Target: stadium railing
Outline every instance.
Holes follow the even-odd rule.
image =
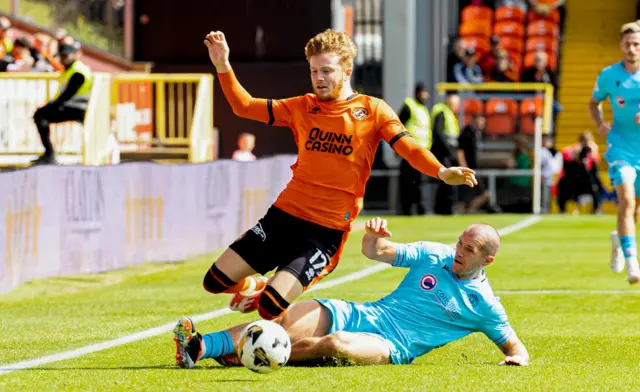
[[[127,73],[117,74],[95,73],[96,79],[84,125],[70,122],[52,125],[52,140],[58,152],[60,163],[96,165],[104,162],[106,141],[111,133],[110,118],[116,121],[115,132],[121,151],[130,153],[151,154],[159,152],[182,156],[192,162],[202,162],[212,160],[214,155],[213,114],[213,76],[208,74],[159,74]],[[0,165],[18,165],[26,163],[43,150],[32,116],[36,109],[44,105],[54,97],[58,87],[58,73],[0,73]]]
[[[530,196],[531,204],[530,211],[536,214],[546,212],[543,207],[543,197],[549,197],[549,189],[543,189],[541,182],[541,159],[542,135],[553,133],[553,106],[554,90],[552,84],[542,83],[492,83],[474,84],[440,83],[435,87],[439,102],[443,102],[447,94],[459,95],[461,103],[458,117],[461,130],[468,124],[474,114],[483,113],[487,120],[487,127],[482,143],[485,151],[484,155],[496,155],[496,157],[506,157],[513,148],[513,139],[515,135],[525,135],[533,146],[532,169],[517,169],[499,168],[494,164],[476,171],[477,177],[486,179],[486,185],[491,197],[490,201],[495,204],[509,196],[508,185],[503,186],[501,180],[511,177],[526,177],[533,178]],[[387,206],[382,213],[396,213],[399,198],[398,192],[399,188],[398,183],[399,170],[393,168],[389,170],[373,170],[372,177],[389,177]],[[433,200],[433,192],[427,189],[425,200],[429,205]],[[431,188],[433,184],[427,182],[426,187]]]

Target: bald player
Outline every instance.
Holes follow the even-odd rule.
[[[460,236],[455,249],[441,243],[423,242],[404,244],[392,242],[384,238],[392,236],[385,219],[375,218],[367,222],[362,244],[362,253],[368,258],[409,270],[398,287],[387,296],[376,301],[362,303],[329,299],[316,299],[294,304],[284,316],[275,320],[287,330],[293,342],[290,364],[329,357],[346,359],[362,365],[411,364],[416,358],[477,331],[483,333],[497,345],[505,355],[502,365],[527,366],[529,361],[528,352],[510,325],[504,308],[494,294],[483,269],[493,262],[500,246],[500,236],[492,226],[481,224],[470,225]],[[223,357],[218,362],[225,365],[240,364],[236,354],[238,338],[246,324],[222,331],[192,339],[188,350],[189,362],[193,364],[200,359]],[[217,346],[208,343],[217,341],[225,342]]]

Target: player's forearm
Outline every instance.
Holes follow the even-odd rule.
[[[414,142],[412,138],[405,137],[398,140],[394,145],[394,150],[402,157],[408,161],[410,165],[424,174],[438,179],[438,170],[443,167],[444,167],[430,151],[422,148]]]
[[[601,103],[596,102],[592,100],[591,100],[588,105],[589,111],[590,116],[596,127],[600,127],[600,126],[603,122],[603,116],[602,107]]]
[[[367,234],[365,234],[362,241],[362,252],[364,256],[372,260],[381,261],[384,254],[384,250],[388,247],[388,241],[382,238],[377,237]]]
[[[504,353],[505,357],[515,357],[519,358],[523,360],[524,364],[528,364],[530,357],[528,352],[526,348],[514,332],[514,335],[501,347],[501,351]]]
[[[227,72],[219,72],[225,70],[225,68],[217,67],[218,75],[223,92],[233,111],[237,115],[241,117],[264,122],[268,122],[268,114],[266,100],[252,97],[244,88],[237,79],[233,70],[228,67]]]

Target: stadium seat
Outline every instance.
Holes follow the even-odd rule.
[[[509,52],[520,54],[524,53],[524,47],[523,40],[520,38],[509,36],[500,36],[500,46],[504,49]]]
[[[550,37],[554,39],[558,39],[559,33],[558,26],[548,21],[543,20],[539,20],[528,24],[526,31],[528,37],[539,36],[546,36]]]
[[[523,25],[517,22],[511,21],[496,22],[493,27],[493,34],[502,37],[508,36],[523,39],[525,35],[525,29]]]
[[[464,122],[464,126],[470,123],[473,115],[478,114],[482,114],[484,111],[484,103],[480,99],[474,98],[468,98],[463,100]]]
[[[485,20],[492,24],[493,20],[494,12],[490,7],[482,5],[470,5],[463,8],[461,12],[461,23],[469,21],[478,20]]]
[[[512,65],[516,71],[520,74],[522,70],[522,54],[520,53],[510,52],[509,50],[508,55]]]
[[[477,58],[481,57],[482,55],[490,50],[490,44],[488,38],[468,37],[462,37],[465,47],[470,48],[475,48]]]
[[[486,135],[506,135],[514,132],[517,119],[518,110],[518,106],[515,100],[508,98],[492,98],[487,101],[485,111],[487,120],[486,129]]]
[[[520,104],[520,132],[527,134],[535,134],[535,118],[543,115],[543,100],[542,95],[534,98],[527,98],[522,100]]]
[[[546,52],[558,53],[558,44],[557,40],[549,37],[543,36],[535,36],[531,37],[528,37],[526,41],[525,48],[526,52],[534,52],[538,50],[542,50]]]
[[[495,22],[508,21],[513,21],[518,23],[523,24],[525,20],[525,16],[526,16],[524,12],[521,8],[512,6],[501,6],[496,9],[495,14]]]
[[[546,51],[546,52],[548,56],[548,66],[555,72],[557,69],[557,58],[556,54],[550,51]],[[527,52],[524,59],[524,68],[528,68],[534,65],[535,50],[530,52]]]
[[[459,35],[463,37],[479,37],[488,39],[491,34],[491,25],[490,21],[484,20],[470,20],[472,21],[463,22],[459,27]]]
[[[542,15],[530,10],[527,15],[527,22],[530,23],[540,20],[545,20],[550,22],[556,25],[559,25],[560,19],[560,13],[556,8],[548,15]]]

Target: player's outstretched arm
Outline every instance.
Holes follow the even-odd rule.
[[[397,248],[395,243],[384,239],[387,237],[391,237],[391,233],[387,228],[387,220],[377,217],[368,221],[365,226],[365,234],[362,240],[362,252],[367,258],[389,264],[393,264],[396,258]]]
[[[414,141],[412,137],[402,137],[396,141],[392,147],[397,153],[405,159],[415,168],[425,174],[440,179],[450,185],[461,185],[465,184],[472,187],[478,184],[473,170],[465,167],[453,167],[447,168],[443,166],[431,152],[421,147]]]
[[[243,87],[237,79],[231,67],[229,60],[229,54],[230,50],[224,34],[219,31],[213,31],[206,35],[204,42],[208,49],[209,55],[212,62],[216,69],[223,92],[235,114],[241,117],[264,122],[269,121],[269,114],[267,108],[267,100],[252,97]]]
[[[527,350],[514,331],[514,333],[511,336],[500,348],[505,355],[505,359],[499,365],[527,366],[529,362],[530,358]]]

